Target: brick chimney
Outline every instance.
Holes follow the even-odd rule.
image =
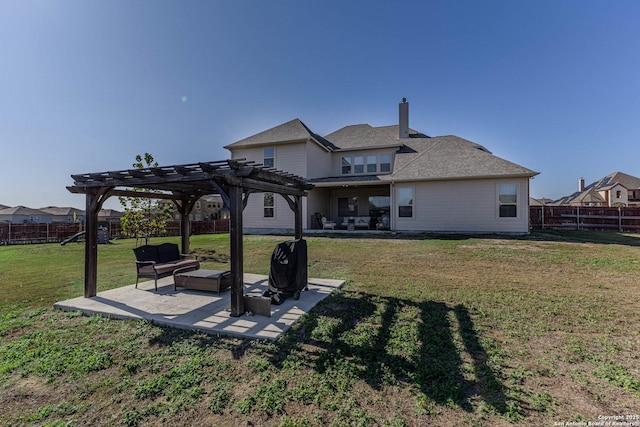
[[[409,104],[406,99],[407,98],[403,98],[399,106],[399,138],[409,138]]]

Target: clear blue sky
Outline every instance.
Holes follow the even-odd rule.
[[[299,0],[187,1],[0,0],[0,204],[39,207],[50,205],[84,207],[84,196],[69,194],[65,187],[72,184],[71,174],[129,168],[137,153],[151,152],[161,164],[178,164],[229,158],[222,146],[297,117],[322,136],[349,124],[368,123],[374,126],[397,124],[397,104],[403,96],[410,101],[410,127],[431,135],[456,135],[484,145],[496,155],[541,173],[531,183],[531,196],[555,198],[575,192],[580,176],[590,183],[616,170],[640,177],[640,2],[623,0],[471,1],[303,1]],[[119,208],[115,198],[106,207]]]

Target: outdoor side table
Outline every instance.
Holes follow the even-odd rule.
[[[177,270],[174,274],[174,291],[178,287],[182,287],[187,289],[209,291],[216,292],[218,293],[230,287],[230,276],[231,272],[229,270],[225,271],[215,270],[197,269],[199,270],[183,271]]]

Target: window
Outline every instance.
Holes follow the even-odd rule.
[[[351,157],[342,157],[341,162],[341,173],[344,174],[351,174]]]
[[[398,216],[402,218],[408,218],[413,217],[413,188],[398,188],[397,192],[398,202]]]
[[[265,147],[263,150],[263,163],[264,167],[271,168],[275,167],[275,148],[273,147]]]
[[[274,193],[268,192],[264,194],[263,200],[264,216],[266,218],[273,218],[274,216],[275,201],[274,197]]]
[[[364,157],[362,156],[354,156],[353,160],[354,164],[354,173],[356,174],[360,174],[364,173]]]
[[[498,191],[499,217],[517,217],[517,184],[499,184]]]
[[[339,197],[338,200],[338,216],[343,217],[358,216],[358,197]]]
[[[616,198],[620,199],[622,197],[622,193],[619,189],[617,192],[616,190]]]
[[[366,157],[367,169],[367,173],[376,173],[377,171],[377,157],[374,155],[370,155]]]
[[[390,211],[390,196],[369,196],[369,212],[370,216],[375,217],[380,217],[384,215],[389,215]]]
[[[380,172],[390,172],[391,170],[391,155],[389,154],[381,154],[380,157]]]

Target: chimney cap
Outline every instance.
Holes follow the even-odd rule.
[[[404,103],[406,103],[407,102],[405,97],[403,97],[401,102]]]

